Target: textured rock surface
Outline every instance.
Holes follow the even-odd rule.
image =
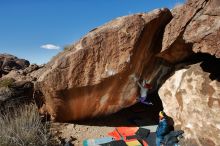
[[[54,120],[63,121],[76,120],[100,115],[104,115],[116,112],[121,109],[132,105],[136,102],[137,90],[137,86],[130,76],[135,75],[149,78],[146,74],[146,70],[153,67],[152,65],[155,60],[155,54],[159,52],[161,47],[158,47],[156,41],[160,40],[161,33],[164,27],[171,19],[171,12],[167,9],[160,9],[147,14],[137,14],[118,18],[100,27],[93,30],[67,50],[61,53],[54,58],[46,66],[38,80],[35,97],[45,102],[44,103],[41,108],[41,112],[48,112]]]
[[[36,79],[28,74],[27,75],[23,73],[25,71],[21,70],[17,71],[18,70],[13,70],[11,71],[6,75],[3,76],[2,79],[7,78],[12,78],[17,81],[32,81],[36,80]]]
[[[202,63],[193,65],[189,68],[176,71],[174,75],[166,81],[164,85],[160,88],[159,93],[162,100],[165,112],[169,115],[174,118],[176,128],[179,128],[185,131],[185,139],[186,137],[185,145],[205,145],[209,146],[220,145],[219,141],[220,137],[220,114],[219,116],[220,108],[220,87],[219,76],[220,78],[219,69],[215,69],[217,67],[220,68],[220,60],[211,61],[209,60]],[[211,66],[215,63],[216,67]]]
[[[0,77],[5,74],[8,74],[10,71],[15,70],[24,69],[30,65],[29,61],[28,61],[24,59],[20,59],[12,55],[6,54],[0,54]]]
[[[219,58],[220,56],[220,44],[219,40],[220,36],[220,0],[190,0],[184,5],[180,6],[176,8],[172,11],[174,17],[171,21],[166,27],[164,35],[162,48],[163,52],[159,55],[165,59],[173,63],[180,61],[192,54],[192,50],[195,52],[199,52],[208,53],[214,55]]]
[[[20,59],[12,55],[6,54],[0,54],[0,109],[3,110],[5,109],[3,107],[13,106],[17,105],[19,106],[28,102],[33,101],[33,93],[34,87],[33,83],[36,79],[37,78],[31,76],[31,73],[36,72],[39,68],[39,66],[34,64],[33,65],[29,65],[29,61],[22,59]]]
[[[21,72],[22,74],[27,75],[28,74],[29,75],[35,71],[36,71],[43,66],[39,66],[36,64],[32,64],[30,65]]]
[[[1,110],[5,107],[13,106],[17,105],[19,106],[23,104],[27,103],[31,101],[33,101],[33,89],[34,87],[32,82],[28,81],[17,81],[11,78],[1,78],[0,81],[0,110]]]
[[[220,108],[220,72],[218,68],[220,68],[220,60],[215,58],[220,58],[220,0],[189,0],[186,4],[178,7],[172,10],[173,18],[170,23],[166,26],[162,44],[162,52],[158,55],[166,60],[179,66],[179,62],[183,61],[193,53],[208,53],[200,58],[204,61],[201,65],[197,64],[191,66],[190,68],[177,71],[163,84],[159,91],[160,96],[163,103],[164,109],[171,117],[173,117],[177,128],[182,128],[185,132],[186,140],[183,145],[210,145],[208,146],[220,145],[219,141],[220,137],[220,126],[219,128],[220,118],[219,114]],[[216,57],[207,57],[207,54],[212,55]],[[196,58],[190,57],[192,62]]]
[[[197,13],[190,23],[188,24],[186,29],[184,33],[184,40],[188,43],[193,43],[193,51],[195,52],[199,52],[208,53],[217,57],[220,58],[220,9],[220,1],[218,0],[210,0],[205,6],[203,10],[200,11],[202,12]]]

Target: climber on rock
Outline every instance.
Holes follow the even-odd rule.
[[[134,79],[137,83],[140,88],[140,94],[137,100],[142,103],[148,105],[153,105],[153,104],[150,100],[148,96],[148,92],[151,88],[152,90],[152,87],[147,80],[143,80],[141,85],[136,77],[134,77]]]
[[[152,87],[146,80],[143,80],[141,85],[137,80],[137,83],[140,88],[140,94],[138,99],[137,100],[144,104],[149,105],[153,105],[153,104],[150,100],[148,96],[148,91],[153,88]]]

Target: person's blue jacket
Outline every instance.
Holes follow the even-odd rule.
[[[170,132],[169,127],[168,120],[166,118],[162,118],[164,119],[160,120],[159,124],[156,131],[156,136],[163,139],[165,135],[169,133]]]

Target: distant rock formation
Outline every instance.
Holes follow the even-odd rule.
[[[6,54],[0,54],[0,77],[2,77],[4,75],[8,74],[10,71],[15,70],[24,69],[30,65],[29,61],[28,61],[24,59],[20,59],[12,55]]]
[[[46,112],[50,114],[52,119],[58,121],[70,121],[114,113],[123,108],[128,107],[136,103],[137,93],[138,90],[137,85],[131,76],[150,78],[149,69],[154,68],[153,64],[156,60],[155,55],[160,52],[160,43],[156,43],[160,40],[162,41],[162,35],[164,27],[171,19],[171,12],[167,9],[159,9],[149,13],[142,13],[118,18],[104,25],[93,30],[72,46],[55,57],[48,63],[38,80],[36,87],[37,91],[35,97],[45,102],[41,106],[41,111],[42,113]]]
[[[31,73],[35,73],[40,67],[36,64],[32,64],[30,65],[29,61],[22,59],[20,59],[12,55],[6,54],[0,54],[0,110],[1,110],[5,107],[13,106],[18,105],[18,106],[28,102],[33,101],[34,81],[36,81],[35,77],[31,75]]]

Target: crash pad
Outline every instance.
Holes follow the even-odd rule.
[[[126,146],[128,145],[124,142],[126,141],[120,140],[116,140],[118,141],[112,141],[108,143],[101,144],[101,146]]]
[[[132,141],[127,142],[125,143],[129,146],[142,146],[142,145],[138,140],[134,140]]]
[[[114,138],[112,137],[105,137],[101,138],[93,139],[88,139],[83,141],[83,146],[96,146],[101,144],[106,143],[113,141],[114,141]]]
[[[126,141],[126,137],[129,136],[135,135],[135,132],[140,128],[138,127],[119,127],[115,128],[115,130],[109,133],[108,134],[108,135],[113,137],[113,138],[117,140],[121,140],[122,139]]]

